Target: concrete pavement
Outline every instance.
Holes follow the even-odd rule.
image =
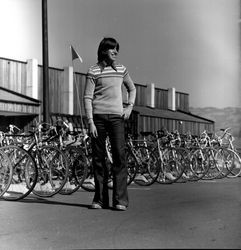
[[[178,183],[170,185],[155,184],[149,187],[142,187],[135,185],[129,186],[130,206],[127,211],[122,212],[110,210],[95,210],[87,209],[93,198],[93,193],[81,190],[69,196],[59,195],[46,199],[42,199],[35,197],[30,197],[18,202],[0,201],[0,219],[1,223],[0,234],[0,250],[17,249],[31,250],[46,249],[149,249],[154,248],[158,249],[171,248],[216,248],[225,249],[230,248],[241,249],[241,178],[210,181],[202,181],[190,183]]]

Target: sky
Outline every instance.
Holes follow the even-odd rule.
[[[88,67],[96,63],[97,48],[103,37],[110,36],[116,38],[120,44],[120,51],[118,61],[126,66],[134,82],[140,84],[154,83],[158,87],[165,89],[173,87],[178,91],[189,94],[189,103],[191,107],[215,107],[220,108],[241,106],[240,61],[240,30],[239,15],[240,11],[239,0],[48,0],[48,33],[49,67],[62,68],[72,65],[71,56],[69,46],[73,46],[83,59],[83,64],[75,60],[73,64],[75,72],[87,73]],[[37,59],[39,64],[42,64],[42,0],[0,0],[0,28],[1,32],[0,47],[0,57],[24,61],[31,58]]]

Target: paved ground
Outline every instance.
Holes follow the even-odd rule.
[[[168,185],[155,184],[149,187],[142,187],[134,185],[129,186],[130,208],[124,212],[109,210],[92,210],[88,209],[94,194],[81,190],[69,196],[58,195],[47,199],[27,198],[20,202],[12,202],[0,201],[0,248],[5,250],[12,249],[87,249],[141,249],[154,248],[158,249],[171,248],[218,248],[225,249],[229,248],[241,249],[241,178],[225,179],[211,182],[183,183]]]

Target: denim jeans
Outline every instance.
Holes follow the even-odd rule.
[[[117,115],[109,114],[95,114],[93,118],[98,134],[98,138],[92,138],[93,169],[94,173],[95,187],[95,193],[94,197],[93,202],[97,202],[104,206],[109,206],[108,178],[108,169],[106,165],[106,156],[105,141],[108,133],[110,139],[111,149],[113,161],[112,169],[113,179],[113,185],[112,206],[119,205],[117,204],[128,206],[127,178],[127,171],[125,153],[125,141],[124,124],[124,120],[121,116]]]

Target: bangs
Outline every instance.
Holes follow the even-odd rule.
[[[119,45],[117,41],[113,39],[110,39],[106,40],[105,46],[103,47],[105,47],[104,50],[112,49],[116,48],[118,52],[119,50]]]

